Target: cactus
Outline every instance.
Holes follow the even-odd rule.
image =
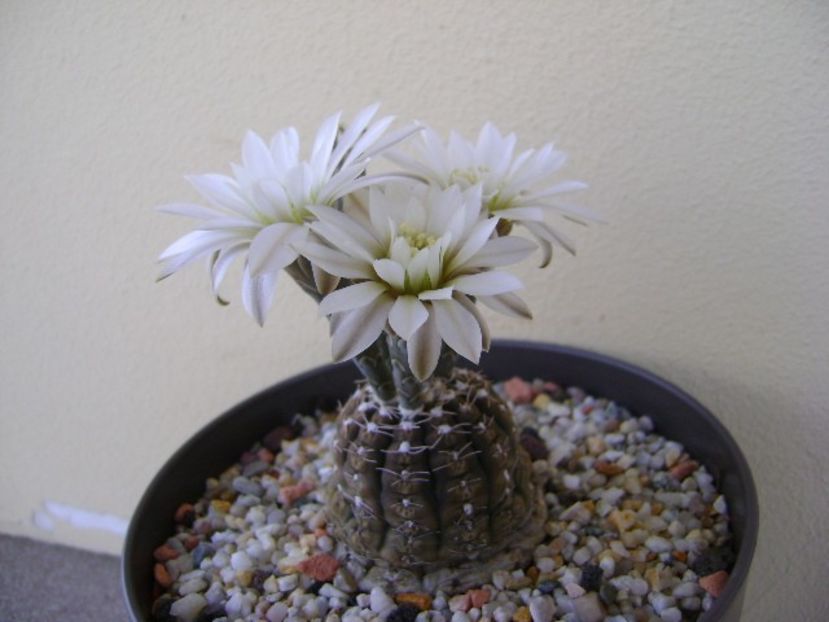
[[[545,509],[540,488],[534,484],[531,460],[518,441],[510,408],[494,391],[484,376],[473,370],[453,369],[448,377],[435,376],[420,385],[419,406],[413,409],[381,401],[370,385],[361,385],[340,412],[334,449],[338,469],[329,482],[328,503],[329,524],[336,537],[346,542],[355,553],[392,567],[425,571],[473,560],[485,561],[508,548],[522,547],[529,551],[542,538]]]

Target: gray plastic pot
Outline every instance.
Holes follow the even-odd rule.
[[[562,385],[578,385],[593,394],[613,399],[637,413],[651,415],[660,434],[684,444],[690,454],[709,469],[730,505],[737,558],[726,587],[711,609],[698,619],[702,622],[733,622],[739,620],[749,570],[760,524],[757,495],[748,464],[731,435],[709,411],[689,395],[659,377],[627,363],[587,351],[547,344],[517,341],[496,341],[491,351],[483,357],[481,367],[494,381],[515,377],[550,379]],[[359,375],[355,367],[348,363],[317,368],[279,383],[241,403],[207,425],[180,448],[159,471],[137,505],[128,530],[122,558],[122,588],[132,619],[137,622],[151,621],[153,550],[174,532],[173,514],[181,503],[200,498],[206,481],[237,461],[242,452],[276,426],[289,423],[295,412],[311,413],[319,403],[346,399]]]

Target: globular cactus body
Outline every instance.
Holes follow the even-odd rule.
[[[431,379],[423,387],[417,409],[400,408],[380,400],[368,385],[359,388],[340,412],[335,450],[337,469],[329,484],[329,523],[338,538],[345,541],[356,554],[399,568],[422,570],[490,558],[509,547],[532,547],[543,535],[544,505],[540,488],[534,481],[531,460],[518,440],[510,409],[480,373],[457,369],[448,377]]]

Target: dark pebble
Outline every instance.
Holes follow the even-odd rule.
[[[259,459],[254,461],[247,464],[244,468],[242,474],[245,477],[249,478],[262,473],[270,468],[269,464]]]
[[[521,433],[520,440],[521,444],[530,456],[533,461],[547,459],[549,452],[545,443],[538,436],[524,432]]]
[[[326,582],[317,580],[308,588],[308,591],[314,594],[319,594],[319,590],[324,586]]]
[[[200,542],[193,550],[191,553],[195,569],[199,567],[204,559],[211,556],[215,553],[215,548],[211,544],[204,542]]]
[[[521,430],[521,435],[529,435],[539,439],[541,438],[536,428],[535,428],[527,426]]]
[[[702,552],[690,563],[689,567],[700,577],[706,576],[722,570],[728,570],[733,563],[734,559],[734,554],[729,548],[711,548]]]
[[[169,612],[174,601],[174,599],[170,596],[165,594],[159,598],[153,603],[152,610],[152,614],[154,622],[175,622],[175,617]]]
[[[281,445],[284,440],[291,440],[295,438],[296,434],[294,430],[291,426],[279,426],[266,435],[262,441],[262,444],[267,448],[274,453],[278,453],[281,449]]]
[[[607,605],[611,605],[616,602],[618,594],[618,589],[614,587],[611,583],[604,583],[599,590],[599,596],[602,601]]]
[[[413,605],[409,604],[403,604],[390,612],[386,618],[387,622],[414,622],[420,612],[420,609]]]
[[[582,532],[587,536],[600,537],[606,533],[606,530],[599,526],[593,524],[589,524],[582,529]]]
[[[561,587],[561,583],[556,580],[545,580],[537,585],[537,589],[543,594],[547,595],[551,595],[557,589]]]
[[[273,573],[265,570],[257,569],[254,573],[251,582],[250,587],[258,591],[261,595],[264,591],[264,583]]]
[[[216,603],[211,605],[210,604],[200,613],[195,622],[212,622],[215,620],[226,619],[227,614],[223,603]]]
[[[589,564],[582,567],[582,574],[580,584],[587,592],[598,592],[600,589],[602,581],[603,573],[602,569],[597,565],[593,564]]]

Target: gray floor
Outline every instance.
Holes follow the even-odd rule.
[[[48,544],[0,534],[0,622],[127,622],[129,618],[121,598],[119,561],[117,557],[92,553],[64,546]]]

